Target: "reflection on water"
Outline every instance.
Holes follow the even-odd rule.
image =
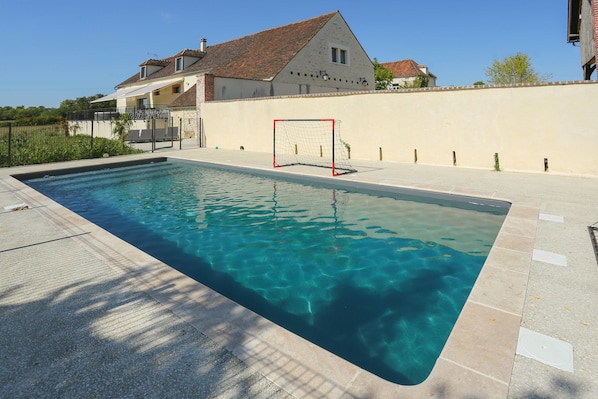
[[[503,222],[506,212],[464,209],[432,201],[415,201],[321,186],[310,185],[199,166],[186,163],[164,162],[156,164],[30,180],[28,184],[109,231],[250,309],[350,361],[388,380],[403,384],[415,384],[424,380],[431,370],[455,322]]]

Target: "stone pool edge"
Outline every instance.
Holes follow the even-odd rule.
[[[77,238],[115,268],[125,274],[141,288],[167,308],[214,340],[224,345],[233,353],[255,369],[293,395],[300,398],[319,397],[360,397],[369,395],[378,398],[395,397],[399,395],[419,396],[450,392],[450,397],[473,396],[504,398],[507,394],[515,353],[539,210],[538,206],[514,199],[507,200],[513,204],[498,235],[497,239],[440,357],[428,379],[420,385],[408,387],[388,382],[343,360],[262,318],[214,292],[50,200],[15,179],[11,185],[27,200],[44,207],[43,212],[51,220],[62,228],[71,232],[90,232]],[[400,187],[423,189],[448,193],[444,187],[401,186]],[[350,180],[360,179],[358,175],[346,176]],[[39,170],[49,170],[48,165],[40,165]],[[486,197],[475,192],[473,196]]]

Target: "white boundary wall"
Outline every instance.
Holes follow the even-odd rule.
[[[556,173],[598,176],[598,82],[582,81],[532,85],[440,88],[280,97],[231,101],[209,102],[202,105],[203,127],[207,146],[231,149],[244,148],[251,151],[272,152],[273,119],[296,119],[333,118],[341,121],[340,128],[342,139],[351,145],[351,157],[355,162],[359,160],[379,160],[381,152],[383,161],[413,163],[415,149],[420,164],[453,166],[453,150],[459,167],[494,169],[494,154],[498,152],[501,170],[544,172],[544,158],[548,160],[549,172]]]
[[[76,133],[78,135],[80,134],[91,135],[92,129],[92,123],[93,125],[93,133],[94,137],[100,137],[109,139],[114,138],[112,131],[113,126],[110,120],[105,120],[101,121],[69,121],[69,130],[70,134],[73,134],[73,126],[77,126]]]

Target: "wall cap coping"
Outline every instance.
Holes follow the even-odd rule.
[[[453,91],[476,90],[515,88],[545,87],[550,86],[582,85],[587,84],[598,84],[598,81],[590,80],[575,80],[573,81],[541,82],[537,83],[502,84],[490,85],[492,84],[480,85],[458,86],[440,86],[420,88],[390,89],[385,90],[353,91],[323,93],[303,94],[251,98],[222,100],[216,100],[208,101],[213,103],[224,102],[251,101],[259,101],[275,99],[309,98],[316,97],[334,97],[383,93],[394,93],[399,94],[425,92],[442,92]]]

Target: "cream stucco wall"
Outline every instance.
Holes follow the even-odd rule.
[[[270,96],[272,82],[228,78],[216,77],[214,81],[214,100],[223,100],[253,98]],[[281,94],[281,95],[290,94],[290,93]]]
[[[207,146],[234,149],[244,146],[247,150],[272,152],[272,119],[301,118],[333,118],[339,120],[342,139],[351,145],[351,156],[355,163],[360,159],[377,160],[382,152],[383,160],[412,163],[417,149],[418,163],[453,166],[453,150],[456,157],[456,166],[489,169],[494,168],[494,154],[498,152],[501,170],[544,172],[544,158],[548,159],[549,171],[555,173],[598,175],[598,162],[596,156],[598,145],[598,115],[594,109],[598,99],[598,85],[594,82],[574,82],[566,84],[551,84],[534,86],[443,88],[326,95],[299,96],[224,102],[207,102],[202,109],[203,125]]]
[[[101,137],[110,139],[113,138],[112,129],[113,126],[110,120],[103,121],[69,121],[69,128],[70,134],[73,134],[73,126],[77,126],[76,133],[78,135],[82,134],[87,135],[92,135],[92,131],[94,137]]]

